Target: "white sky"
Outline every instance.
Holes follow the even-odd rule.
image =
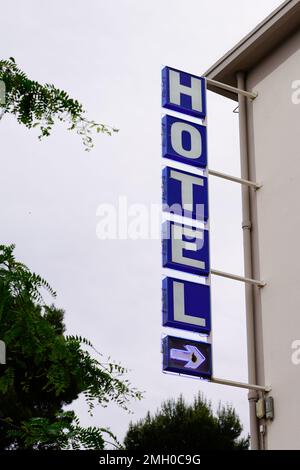
[[[32,269],[46,278],[59,294],[56,305],[65,309],[68,332],[85,336],[91,340],[97,349],[131,369],[129,376],[134,386],[146,391],[144,400],[132,403],[133,416],[127,414],[115,406],[96,409],[94,418],[89,418],[86,407],[81,402],[75,405],[83,424],[107,425],[122,440],[131,419],[135,421],[159,406],[162,400],[182,394],[190,402],[199,390],[217,406],[219,401],[233,403],[248,432],[248,413],[247,392],[188,378],[165,375],[161,372],[160,340],[163,332],[181,336],[181,331],[162,329],[161,324],[161,245],[159,240],[130,240],[100,241],[96,235],[96,209],[102,203],[117,204],[119,196],[127,196],[129,204],[143,203],[148,205],[161,202],[161,186],[161,65],[168,65],[197,75],[202,73],[282,2],[278,0],[227,1],[217,0],[162,0],[158,2],[146,0],[68,0],[26,0],[2,2],[1,58],[15,57],[17,63],[32,79],[55,84],[83,103],[92,119],[117,126],[121,131],[111,138],[103,136],[95,137],[96,147],[90,154],[84,152],[80,138],[58,126],[51,137],[39,143],[36,130],[28,131],[17,124],[14,118],[7,117],[0,122],[1,150],[0,193],[0,243],[17,243],[16,256]],[[234,380],[247,381],[244,299],[244,287],[234,281],[212,278],[213,318],[214,376]],[[236,184],[210,178],[211,264],[212,268],[243,274],[240,189]],[[238,116],[232,113],[236,103],[208,93],[209,167],[239,176],[238,129]]]

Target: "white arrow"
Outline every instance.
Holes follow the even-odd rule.
[[[197,369],[206,359],[204,355],[200,352],[196,346],[189,345],[185,345],[185,350],[171,349],[170,351],[170,355],[171,359],[173,359],[187,362],[184,367],[192,369]]]

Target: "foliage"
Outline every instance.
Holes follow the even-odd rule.
[[[84,428],[80,426],[79,420],[73,411],[66,411],[57,415],[53,421],[46,418],[34,417],[23,423],[16,429],[11,429],[8,434],[16,442],[23,442],[24,449],[43,450],[77,450],[81,449],[92,450],[103,449],[107,441],[104,439],[104,435],[108,435],[113,440],[112,444],[117,448],[121,447],[116,438],[109,430],[101,428],[93,427]]]
[[[82,105],[78,101],[73,99],[64,91],[57,88],[52,84],[48,84],[42,85],[36,81],[30,80],[24,72],[17,67],[14,58],[0,61],[0,79],[4,82],[6,90],[5,97],[5,103],[0,105],[0,110],[2,110],[2,116],[7,113],[15,115],[19,123],[25,125],[28,129],[38,127],[40,130],[39,138],[50,135],[51,131],[56,119],[67,123],[69,130],[75,130],[81,137],[86,151],[90,150],[94,147],[92,136],[93,131],[110,135],[118,130],[112,127],[87,119]]]
[[[55,296],[55,293],[46,281],[15,260],[14,253],[14,245],[6,246],[0,245],[0,324],[1,338],[7,345],[7,365],[1,366],[0,385],[0,448],[65,448],[80,445],[90,448],[104,448],[103,429],[90,428],[86,429],[81,428],[75,414],[63,413],[63,406],[72,403],[80,394],[84,395],[91,414],[96,403],[105,406],[112,400],[127,411],[130,398],[141,398],[140,392],[130,386],[129,382],[122,377],[126,371],[121,365],[109,362],[106,364],[95,358],[96,350],[92,354],[87,350],[93,346],[87,339],[76,336],[68,336],[64,334],[65,327],[63,322],[64,312],[53,305],[46,305],[41,294],[41,288],[45,288],[50,295]]]
[[[172,451],[196,454],[195,452],[206,450],[247,450],[249,444],[248,439],[243,438],[239,438],[242,431],[242,426],[233,408],[229,406],[220,406],[215,416],[210,403],[205,400],[200,393],[195,399],[192,405],[187,405],[182,396],[177,401],[173,400],[169,400],[163,403],[160,409],[153,416],[148,412],[145,418],[140,421],[136,424],[131,423],[123,444],[128,451],[151,452],[163,452],[167,453]]]

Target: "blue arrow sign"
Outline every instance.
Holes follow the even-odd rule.
[[[168,336],[163,339],[162,347],[163,345],[163,370],[167,372],[173,372],[181,374],[197,376],[197,377],[209,379],[212,375],[212,357],[211,344],[203,342],[196,341]]]

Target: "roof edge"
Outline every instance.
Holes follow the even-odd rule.
[[[236,86],[236,81],[235,74],[239,71],[247,71],[271,52],[285,39],[293,33],[297,27],[300,27],[300,0],[287,0],[272,12],[232,48],[210,67],[202,76],[222,82],[232,86]],[[212,86],[207,86],[210,90],[236,100],[236,96],[230,93]]]

